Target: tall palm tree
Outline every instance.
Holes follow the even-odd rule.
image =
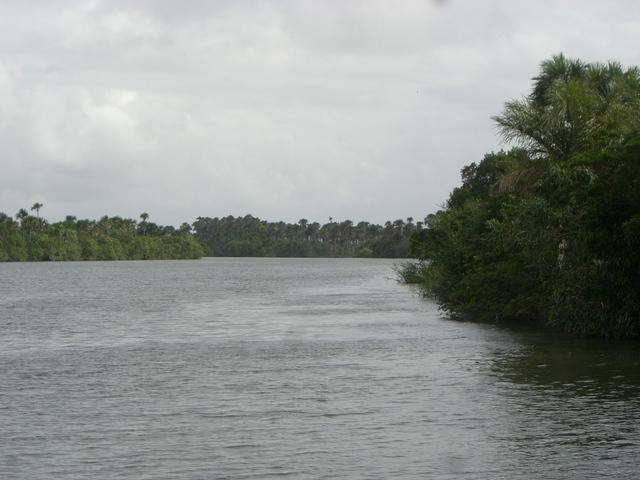
[[[37,217],[39,218],[39,211],[43,206],[43,204],[38,202],[35,202],[31,208],[31,212],[35,210],[36,212]]]
[[[149,214],[145,212],[144,212],[140,214],[141,224],[143,232],[143,235],[146,235],[146,233],[147,219],[149,218]]]

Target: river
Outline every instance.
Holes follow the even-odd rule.
[[[0,264],[0,479],[70,479],[347,478],[538,479],[637,478],[640,472],[640,350],[637,343],[582,340],[551,332],[448,320],[414,289],[395,282],[392,260],[338,259],[204,259],[196,261],[101,262]]]

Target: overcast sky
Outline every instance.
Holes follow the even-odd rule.
[[[502,146],[489,116],[499,113],[505,100],[526,94],[540,62],[557,52],[591,61],[621,60],[625,65],[640,65],[640,1],[484,1],[478,0],[314,1],[185,1],[163,0],[133,1],[0,1],[0,211],[11,214],[40,200],[45,217],[55,221],[68,214],[95,219],[105,214],[137,217],[144,210],[158,223],[178,224],[198,217],[252,214],[271,220],[327,222],[328,217],[377,222],[410,216],[421,218],[438,208],[458,181],[461,167]]]

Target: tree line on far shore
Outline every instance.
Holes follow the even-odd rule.
[[[102,216],[99,220],[79,220],[73,216],[67,216],[62,222],[50,223],[39,215],[43,203],[35,203],[30,210],[36,214],[31,214],[25,209],[20,209],[14,218],[0,212],[0,261],[56,261],[79,260],[127,260],[200,258],[205,252],[201,245],[192,237],[190,225],[184,224],[178,229],[171,226],[164,226],[151,222],[147,213],[141,214],[140,221],[128,218]]]
[[[70,215],[60,222],[50,223],[39,214],[44,204],[35,202],[30,211],[21,208],[14,217],[0,212],[0,261],[126,260],[163,259],[186,259],[206,256],[269,257],[372,257],[405,258],[409,253],[411,235],[423,228],[423,221],[414,222],[412,217],[380,225],[363,222],[355,224],[348,219],[337,223],[331,219],[324,225],[303,219],[296,223],[269,222],[250,215],[239,217],[230,216],[219,218],[200,217],[192,224],[184,223],[178,228],[160,225],[150,221],[148,213],[142,213],[139,219],[104,216],[98,220],[80,219]]]
[[[355,224],[350,220],[337,222],[330,218],[328,223],[323,225],[303,219],[295,223],[269,222],[250,215],[240,217],[229,216],[221,218],[199,217],[193,224],[195,238],[199,240],[210,256],[240,256],[259,257],[263,256],[284,257],[363,257],[404,258],[408,256],[411,235],[423,228],[423,222],[419,221],[415,223],[412,217],[402,220],[388,221],[383,225],[361,222]]]

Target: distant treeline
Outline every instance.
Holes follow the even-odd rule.
[[[534,320],[580,334],[616,337],[640,337],[640,70],[636,67],[626,69],[616,62],[605,64],[580,62],[558,55],[544,62],[528,96],[506,103],[503,113],[494,118],[504,138],[517,142],[520,148],[486,155],[479,163],[472,163],[462,170],[462,184],[453,190],[444,209],[428,217],[425,227],[412,237],[412,253],[423,262],[406,267],[401,273],[405,279],[421,283],[449,313],[476,319],[497,319],[503,321]]]
[[[68,215],[63,222],[50,223],[40,216],[41,203],[35,203],[31,209],[32,214],[21,208],[14,218],[0,212],[0,261],[122,260],[199,258],[203,256],[272,257],[359,257],[406,258],[409,253],[411,235],[423,228],[423,221],[414,223],[412,217],[379,225],[363,222],[354,225],[350,220],[335,222],[331,219],[325,226],[302,219],[298,223],[268,222],[252,216],[215,218],[199,217],[193,224],[183,223],[179,228],[159,225],[150,221],[147,213],[141,214],[139,219],[104,216],[98,220],[79,219]]]
[[[384,226],[363,222],[355,224],[349,220],[335,222],[331,219],[324,225],[302,219],[298,223],[270,222],[248,215],[243,217],[228,216],[221,218],[199,217],[193,224],[195,236],[205,248],[208,256],[237,256],[312,257],[362,257],[403,258],[408,256],[411,235],[422,228],[422,222],[413,223],[413,218],[386,222]]]
[[[78,220],[70,215],[63,221],[51,224],[39,215],[42,204],[36,202],[30,210],[36,212],[35,216],[22,209],[17,213],[16,220],[0,212],[0,261],[38,261],[172,259],[198,258],[204,255],[204,251],[200,244],[192,237],[190,225],[184,224],[178,230],[171,226],[162,226],[148,221],[148,214],[143,213],[138,221],[126,218],[104,216],[99,220]]]

